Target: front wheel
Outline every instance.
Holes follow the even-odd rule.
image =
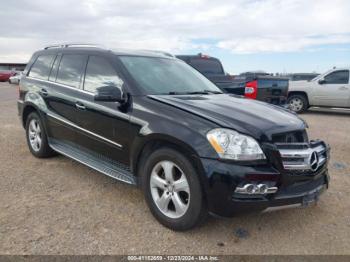
[[[207,213],[200,183],[197,172],[187,158],[179,152],[169,148],[162,148],[151,154],[145,162],[142,178],[142,183],[143,189],[147,203],[152,213],[158,221],[170,229],[182,231],[187,230],[197,225],[205,219]]]

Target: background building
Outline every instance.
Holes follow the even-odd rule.
[[[26,65],[26,63],[0,63],[0,71],[6,71],[10,70],[11,71],[23,71]]]

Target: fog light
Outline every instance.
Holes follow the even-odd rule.
[[[259,184],[246,184],[241,187],[236,187],[235,191],[234,191],[235,193],[252,195],[257,194],[261,194],[259,195],[265,194],[269,194],[277,192],[278,188],[276,187],[270,187],[266,184],[261,183]]]
[[[244,186],[244,190],[249,194],[254,194],[256,190],[256,187],[252,184],[247,184]]]
[[[261,184],[257,185],[257,187],[258,190],[257,191],[261,194],[265,194],[267,192],[268,186],[265,184]]]

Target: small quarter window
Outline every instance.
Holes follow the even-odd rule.
[[[50,81],[56,81],[56,77],[59,64],[59,63],[61,59],[61,55],[57,55],[52,67],[49,78]]]
[[[55,56],[56,55],[42,55],[38,57],[34,63],[29,73],[29,76],[35,78],[46,80],[48,79],[51,68],[52,62]]]

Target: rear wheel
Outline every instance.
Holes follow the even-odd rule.
[[[149,156],[145,162],[142,178],[142,185],[147,203],[152,213],[159,222],[171,229],[180,231],[190,229],[203,221],[207,213],[203,197],[202,191],[197,172],[187,158],[179,152],[169,148],[163,148],[157,150]]]
[[[302,113],[306,111],[308,107],[308,102],[305,96],[306,95],[296,94],[292,94],[288,99],[288,101],[289,109],[297,113]]]
[[[27,118],[26,123],[26,131],[27,143],[30,150],[32,154],[36,157],[40,158],[44,158],[49,157],[55,154],[53,150],[49,146],[46,133],[40,118],[38,114],[35,112],[31,112]]]

